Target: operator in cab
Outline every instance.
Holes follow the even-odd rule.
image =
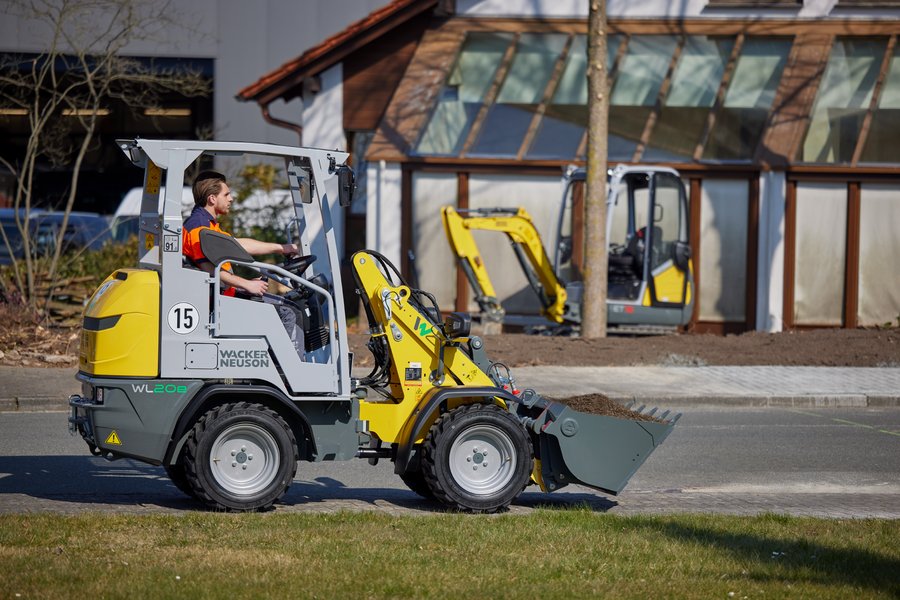
[[[224,174],[214,171],[204,171],[198,175],[192,186],[193,197],[195,205],[191,214],[183,223],[183,253],[187,256],[202,270],[213,276],[216,266],[204,256],[200,246],[200,231],[207,229],[230,235],[220,229],[217,219],[218,215],[228,214],[233,199]],[[233,273],[230,264],[225,263],[220,272],[221,282],[230,287],[222,291],[224,295],[235,296],[237,290],[249,296],[262,296],[268,291],[268,281],[259,278],[248,280]],[[252,256],[281,253],[285,256],[299,254],[296,244],[280,244],[259,241],[251,238],[234,238]],[[301,360],[305,360],[304,351],[304,334],[302,329],[297,326],[297,314],[287,306],[277,306],[279,316]]]
[[[224,174],[213,171],[203,171],[194,182],[192,189],[195,206],[191,214],[185,221],[183,227],[183,252],[201,269],[212,275],[214,271],[214,265],[201,253],[199,232],[205,228],[231,235],[221,230],[217,221],[217,216],[228,214],[233,199]],[[268,290],[268,282],[261,279],[248,280],[234,274],[229,265],[225,264],[221,272],[221,281],[230,286],[223,294],[230,296],[235,296],[235,288],[242,290],[250,295],[261,295]],[[277,253],[289,256],[299,253],[295,244],[281,244],[264,242],[248,238],[234,238],[251,256],[256,256]]]

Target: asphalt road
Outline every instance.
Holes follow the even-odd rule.
[[[626,491],[714,491],[737,494],[861,494],[900,495],[900,410],[891,408],[762,409],[705,407],[682,409],[684,415],[673,432],[632,479]],[[42,499],[92,503],[125,496],[139,504],[144,496],[156,504],[190,508],[190,502],[168,480],[163,469],[128,460],[109,462],[90,455],[84,442],[68,433],[65,413],[6,413],[0,413],[0,513],[4,510],[3,498],[26,497],[40,505]],[[338,463],[300,463],[295,483],[283,500],[290,505],[336,500],[407,502],[418,498],[393,475],[391,463],[383,461],[374,468],[361,459]],[[572,486],[550,496],[529,487],[519,502],[538,504],[556,499],[577,502],[595,492]]]

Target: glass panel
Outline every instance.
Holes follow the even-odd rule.
[[[414,172],[412,180],[413,244],[416,260],[416,272],[419,288],[432,293],[443,310],[454,310],[457,292],[455,272],[458,267],[457,262],[445,235],[440,214],[441,206],[457,206],[458,180],[456,173],[448,174]]]
[[[620,160],[631,160],[657,98],[678,41],[677,36],[659,35],[631,37],[617,74],[610,100],[609,119],[608,159],[613,161]]]
[[[886,39],[838,39],[834,43],[818,93],[798,160],[803,162],[824,163],[849,163],[855,150],[863,120],[869,107],[874,87],[886,49]]]
[[[748,202],[749,184],[746,180],[703,180],[701,188],[699,270],[699,318],[704,321],[723,322],[745,322],[746,302],[746,276],[748,225]]]
[[[642,159],[646,162],[675,161],[691,160],[705,128],[709,112],[715,101],[727,63],[734,45],[734,38],[716,38],[708,36],[688,36],[673,75],[672,84]]]
[[[459,56],[438,96],[437,105],[416,148],[417,154],[431,154],[457,156],[461,151],[473,122],[485,100],[485,96],[493,81],[514,34],[504,33],[471,33],[467,37]]]
[[[841,325],[843,318],[847,222],[847,183],[815,183],[799,182],[796,191],[796,213],[794,299],[793,314],[795,325]]]
[[[663,174],[656,176],[656,184],[653,229],[650,263],[652,271],[662,264],[674,258],[674,243],[680,241],[686,242],[686,227],[685,216],[682,210],[683,205],[682,198],[683,189],[681,180],[671,175]]]
[[[879,98],[877,108],[874,112],[864,149],[860,158],[860,162],[873,163],[900,163],[900,144],[896,143],[900,135],[900,48],[897,48],[890,60],[887,74]]]
[[[859,253],[858,325],[868,327],[882,325],[890,321],[895,324],[900,310],[900,260],[900,237],[896,232],[900,217],[900,184],[873,184],[865,183],[861,187]]]
[[[556,273],[560,284],[565,285],[573,281],[577,281],[581,278],[578,273],[572,273],[578,269],[573,263],[573,208],[576,201],[582,201],[583,197],[584,181],[572,181],[567,188],[560,209],[562,213],[558,221],[558,233],[550,245],[545,241],[545,247],[555,262]]]
[[[571,158],[575,155],[584,136],[588,123],[586,66],[587,62],[587,41],[585,35],[578,35],[574,40],[567,59],[566,67],[550,104],[545,112],[526,158]],[[611,70],[619,49],[625,37],[621,33],[608,36],[607,45],[607,69]]]
[[[742,46],[723,104],[716,117],[713,129],[703,154],[703,159],[739,161],[751,161],[764,129],[765,121],[774,99],[792,44],[792,39],[773,39],[747,38]]]
[[[495,102],[486,118],[470,155],[480,155],[516,157],[534,116],[539,106],[561,52],[568,38],[567,34],[526,34],[521,35],[517,45],[515,58]]]

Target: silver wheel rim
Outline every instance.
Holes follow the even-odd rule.
[[[256,494],[266,489],[277,475],[280,465],[280,455],[278,445],[274,437],[266,430],[259,426],[245,423],[232,426],[225,430],[215,439],[210,452],[210,470],[218,484],[231,494],[242,496],[248,496]]]
[[[514,443],[508,434],[498,427],[487,425],[478,425],[467,429],[452,444],[449,454],[449,465],[451,474],[456,483],[469,494],[486,496],[494,494],[504,489],[513,478],[516,471],[517,459]]]

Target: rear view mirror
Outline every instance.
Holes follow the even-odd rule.
[[[338,191],[340,207],[349,207],[352,201],[354,193],[356,189],[355,178],[355,173],[352,168],[346,165],[341,165],[337,170],[339,191]]]

